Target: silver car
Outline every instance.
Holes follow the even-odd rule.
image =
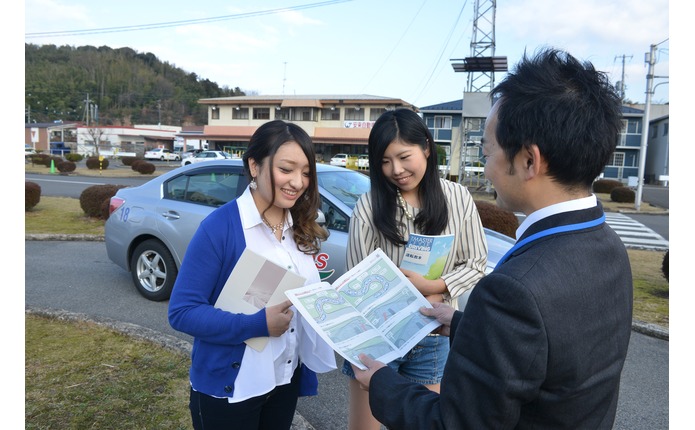
[[[120,189],[110,201],[110,216],[105,224],[105,240],[108,257],[119,266],[130,272],[135,286],[144,297],[154,301],[168,300],[189,243],[200,223],[213,210],[242,194],[248,184],[240,158],[202,162],[180,167],[149,181],[141,186]],[[329,230],[330,236],[322,245],[320,253],[314,258],[322,279],[331,282],[346,271],[346,246],[350,215],[359,196],[370,189],[369,178],[362,173],[341,167],[317,164],[318,184],[322,202],[317,220]],[[488,271],[513,243],[512,239],[486,229],[489,250]]]

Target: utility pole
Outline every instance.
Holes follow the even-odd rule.
[[[85,101],[84,99],[85,106],[85,110],[84,110],[86,118],[86,124],[88,128],[90,124],[90,105],[89,94],[87,94],[87,97]]]
[[[622,69],[621,76],[619,93],[621,98],[621,101],[624,101],[625,97],[625,63],[626,55],[624,54],[621,56],[616,56],[615,59],[622,57]],[[630,59],[632,59],[632,56],[629,56]]]
[[[667,39],[659,43],[650,45],[650,51],[645,54],[645,62],[648,66],[646,89],[646,97],[645,106],[642,123],[642,128],[639,165],[638,172],[638,184],[635,199],[635,209],[639,212],[641,205],[642,195],[644,179],[647,147],[647,143],[649,132],[650,110],[653,91],[653,82],[654,78],[666,78],[669,76],[654,76],[653,71],[656,60],[656,51],[658,45],[667,41]]]

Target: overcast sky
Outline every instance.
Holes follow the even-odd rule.
[[[473,37],[474,1],[426,0],[286,0],[226,1],[38,0],[25,0],[25,43],[82,46],[129,47],[139,52],[150,52],[160,59],[223,86],[238,87],[249,94],[274,95],[364,94],[400,98],[419,107],[460,99],[467,85],[466,74],[454,72],[451,60],[471,56],[471,42]],[[651,44],[659,44],[655,75],[669,76],[669,5],[667,0],[586,0],[579,2],[560,2],[556,0],[497,1],[495,24],[495,56],[506,56],[511,68],[526,50],[533,51],[540,46],[550,45],[567,50],[576,57],[593,62],[597,68],[609,73],[613,82],[620,81],[624,73],[627,98],[644,104],[647,69],[643,59]],[[668,102],[668,84],[656,86],[653,102]],[[478,26],[483,33],[489,34],[492,24],[481,21]],[[489,7],[491,1],[480,1],[481,8]],[[69,32],[65,34],[38,35],[51,32]],[[501,80],[505,75],[499,72],[494,79]]]

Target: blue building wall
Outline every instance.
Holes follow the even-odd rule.
[[[630,176],[638,176],[639,166],[639,158],[643,128],[643,111],[629,106],[623,106],[624,124],[624,129],[614,155],[603,171],[603,178],[614,179],[627,183]],[[419,108],[421,114],[437,144],[447,147],[449,154],[455,129],[461,129],[463,105],[462,99]],[[468,140],[479,141],[483,134],[485,118],[481,118],[481,126],[479,131],[468,131]],[[435,127],[436,123],[442,124],[442,117],[450,117],[451,129],[444,129]]]

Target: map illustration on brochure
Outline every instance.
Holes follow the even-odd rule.
[[[442,274],[452,246],[454,237],[453,234],[436,236],[415,234],[411,233],[405,248],[405,253],[400,266],[401,268],[417,272],[427,279],[432,280],[439,278]]]
[[[379,361],[386,363],[403,356],[428,334],[440,326],[436,319],[422,315],[418,309],[432,306],[381,249],[377,249],[361,262],[331,284],[323,282],[285,291],[286,296],[291,300],[300,314],[335,351],[355,366],[366,369],[357,356],[364,353]]]

